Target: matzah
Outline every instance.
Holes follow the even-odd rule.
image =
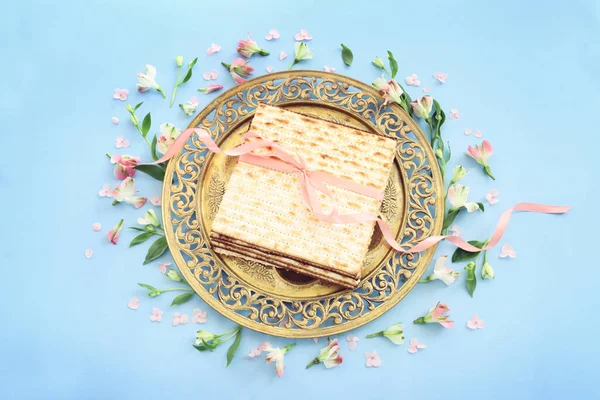
[[[242,257],[277,267],[288,269],[346,287],[355,287],[360,278],[363,263],[373,231],[374,223],[333,224],[320,221],[313,216],[301,200],[297,173],[285,173],[246,163],[240,162],[235,166],[212,226],[211,239],[215,252]],[[269,106],[261,105],[257,109],[250,129],[260,136],[277,143],[291,153],[297,153],[304,159],[309,170],[322,171],[383,191],[386,185],[392,165],[396,142],[392,139]],[[327,184],[333,194],[341,214],[366,213],[377,214],[382,201]],[[321,204],[327,212],[331,206],[331,201],[321,194]]]

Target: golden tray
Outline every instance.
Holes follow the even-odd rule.
[[[420,254],[404,254],[396,252],[387,245],[376,226],[364,265],[363,278],[356,289],[349,290],[290,272],[234,257],[223,256],[212,251],[209,239],[210,229],[237,158],[209,153],[201,143],[193,136],[177,156],[169,162],[162,194],[162,213],[168,245],[177,266],[188,283],[201,298],[221,314],[245,327],[271,335],[294,338],[309,338],[338,334],[355,328],[375,319],[394,306],[412,289],[427,267],[435,251],[435,246]],[[188,128],[200,127],[207,129],[220,147],[229,148],[239,144],[241,135],[249,129],[250,122],[259,103],[275,105],[300,113],[398,139],[395,162],[379,215],[387,221],[403,244],[412,246],[427,236],[440,234],[443,217],[443,184],[435,158],[427,140],[415,122],[396,104],[381,107],[381,97],[374,88],[348,77],[331,73],[298,70],[268,74],[248,81],[225,92],[213,101],[193,119]]]

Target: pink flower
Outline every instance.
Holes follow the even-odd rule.
[[[468,328],[473,329],[481,329],[485,327],[485,324],[483,320],[479,319],[480,318],[476,315],[478,314],[473,314],[472,319],[467,322],[467,324]]]
[[[101,224],[97,222],[92,225],[92,229],[95,231],[100,231],[101,229]]]
[[[155,322],[161,322],[163,313],[159,308],[153,308],[152,311],[152,313],[150,317],[150,321]]]
[[[118,243],[118,239],[123,225],[124,220],[122,219],[107,233],[107,237],[110,242],[115,245]]]
[[[282,51],[280,54],[279,59],[280,61],[284,60],[287,56],[287,53],[286,53]]]
[[[207,312],[201,310],[201,309],[197,308],[193,309],[193,323],[202,324],[207,322]]]
[[[113,98],[116,99],[123,101],[127,100],[129,92],[127,89],[124,89],[116,88],[113,95]]]
[[[161,274],[166,274],[167,272],[167,267],[168,267],[172,264],[169,262],[165,262],[163,263],[159,263],[159,270]]]
[[[447,73],[435,72],[433,76],[437,80],[441,83],[444,84],[449,75],[445,74]]]
[[[223,88],[223,86],[218,84],[210,84],[205,88],[198,89],[198,91],[202,92],[205,94],[206,94],[219,90]]]
[[[265,342],[261,344],[256,348],[252,349],[250,353],[247,355],[251,358],[253,358],[259,355],[264,351],[272,347],[270,343],[269,342]]]
[[[90,259],[93,255],[93,250],[91,249],[86,249],[84,254],[87,259]]]
[[[321,350],[320,354],[316,357],[308,364],[306,368],[310,368],[312,366],[323,362],[326,368],[332,368],[339,365],[343,362],[343,356],[338,354],[340,349],[337,338],[331,341],[330,339],[327,346]]]
[[[418,80],[418,78],[417,74],[413,74],[405,78],[405,83],[410,86],[414,86],[416,87],[420,86],[420,80]]]
[[[443,314],[450,310],[446,304],[441,304],[439,301],[436,306],[430,309],[427,315],[419,318],[413,321],[416,324],[439,323],[445,328],[450,328],[454,325],[454,321],[448,320],[449,316]]]
[[[490,177],[495,180],[494,176],[492,175],[491,170],[487,162],[488,158],[492,156],[493,150],[491,143],[486,140],[483,140],[482,144],[474,147],[468,146],[467,152],[466,154],[474,159],[478,164],[482,165],[485,173]]]
[[[114,192],[113,196],[116,202],[125,202],[132,205],[136,208],[140,208],[144,205],[146,201],[146,197],[134,196],[138,192],[135,188],[135,182],[133,178],[127,177],[122,181],[121,185],[116,188]]]
[[[175,326],[188,323],[189,321],[187,314],[180,314],[179,312],[175,312],[173,315],[172,325]]]
[[[456,119],[460,118],[460,114],[457,109],[451,109],[451,113],[449,117],[451,119]]]
[[[140,158],[126,155],[113,155],[110,160],[111,164],[115,165],[113,172],[115,177],[120,180],[122,180],[128,177],[133,177],[136,172],[135,168],[140,162]]]
[[[516,258],[517,255],[515,250],[514,249],[509,243],[502,244],[500,257],[503,258],[509,257],[510,258]]]
[[[348,344],[348,348],[352,351],[356,350],[358,344],[359,338],[351,334],[350,333],[347,337]]]
[[[161,200],[160,196],[156,195],[154,195],[150,200],[151,204],[155,206],[160,206],[161,202]]]
[[[128,307],[133,310],[137,310],[138,309],[140,305],[140,300],[136,297],[134,297],[130,299],[128,303]]]
[[[238,45],[236,49],[238,53],[244,57],[249,58],[256,52],[262,56],[266,56],[270,54],[269,52],[259,47],[256,42],[252,40],[251,34],[248,34],[248,40],[242,40],[238,41]]]
[[[401,97],[404,92],[395,80],[386,81],[382,74],[382,76],[376,79],[372,84],[384,97],[384,101],[383,106],[387,105],[389,101],[395,102],[402,105],[402,99]]]
[[[336,70],[336,68],[334,67],[330,67],[326,65],[325,64],[324,69],[327,72],[335,72]]]
[[[118,136],[116,139],[116,148],[125,148],[129,147],[129,143],[130,144],[128,140],[123,138],[122,136]]]
[[[157,139],[157,151],[162,154],[166,153],[171,146],[180,135],[181,134],[181,130],[168,123],[164,123],[160,125],[160,134]]]
[[[295,343],[287,346],[282,349],[276,348],[269,348],[265,350],[270,352],[266,356],[266,363],[269,364],[275,361],[275,370],[278,377],[281,377],[284,373],[284,356],[289,350],[295,346]]]
[[[208,48],[206,53],[209,55],[215,54],[221,50],[221,46],[218,45],[214,43],[213,42],[209,48]]]
[[[232,71],[240,75],[245,76],[249,76],[254,70],[254,68],[249,65],[248,66],[248,61],[246,61],[241,58],[236,58],[232,63],[230,67],[230,71]]]
[[[366,352],[365,355],[366,363],[366,367],[377,367],[381,366],[381,360],[376,351],[372,353]]]
[[[120,124],[119,123],[120,121],[118,117],[112,117],[111,120],[114,125]]]
[[[498,195],[498,191],[495,189],[493,189],[489,191],[485,196],[486,199],[490,205],[493,205],[499,202],[500,201],[496,198]]]
[[[412,338],[409,343],[408,350],[408,352],[413,354],[417,352],[418,352],[419,349],[423,349],[426,348],[426,345],[419,342],[416,338]]]
[[[433,100],[431,96],[425,94],[420,100],[416,99],[410,103],[414,113],[417,117],[422,118],[429,121],[433,105]]]
[[[274,39],[278,39],[280,37],[280,33],[276,30],[275,29],[271,29],[265,37],[265,39],[269,41]]]
[[[310,40],[312,39],[312,37],[305,29],[301,29],[301,30],[298,34],[297,32],[294,36],[295,41]]]
[[[204,81],[205,80],[216,80],[218,77],[218,73],[216,70],[212,70],[203,74]]]
[[[112,189],[111,189],[109,184],[105,184],[99,191],[98,193],[100,197],[112,197],[113,195],[114,194]]]

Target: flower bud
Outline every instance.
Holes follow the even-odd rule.
[[[461,180],[468,172],[469,171],[460,165],[458,165],[454,168],[453,175],[451,182],[451,185]]]
[[[494,279],[495,275],[494,271],[491,265],[486,261],[485,261],[482,268],[481,273],[482,279]]]
[[[176,63],[178,67],[181,67],[183,63],[184,58],[182,57],[184,56],[177,56],[176,59]]]
[[[385,66],[382,59],[381,59],[378,55],[374,61],[372,61],[372,64],[381,69],[384,69],[385,67]]]

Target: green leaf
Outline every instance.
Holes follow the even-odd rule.
[[[390,67],[392,80],[393,79],[394,79],[398,71],[398,64],[393,55],[392,52],[388,51],[387,50]]]
[[[152,244],[148,250],[146,257],[143,264],[145,265],[154,260],[160,256],[166,251],[167,247],[167,242],[165,237],[161,236]]]
[[[154,233],[150,232],[145,232],[135,237],[131,242],[129,246],[130,247],[143,243],[148,240],[148,239],[154,235]]]
[[[156,150],[157,142],[157,135],[155,134],[151,143],[151,155],[153,159],[155,161],[159,159],[159,157]]]
[[[234,341],[227,351],[227,360],[226,367],[228,367],[232,361],[235,355],[240,344],[242,334],[242,330],[240,326],[237,333]]]
[[[474,292],[476,288],[477,282],[476,274],[475,273],[475,269],[476,265],[474,261],[466,265],[465,268],[466,272],[467,270],[466,283],[467,290],[471,297],[473,297]]]
[[[475,258],[480,252],[468,252],[458,247],[452,255],[452,263],[456,262],[465,261]],[[480,248],[484,247],[485,243],[477,240],[468,241],[468,243],[476,247]]]
[[[143,103],[144,102],[139,102],[141,103],[136,104],[134,108],[133,109],[135,112]]]
[[[139,171],[144,173],[152,177],[157,180],[162,181],[164,180],[165,172],[163,169],[156,165],[150,165],[144,164],[146,165],[138,165],[134,168]]]
[[[484,204],[481,202],[477,202],[477,203],[479,206],[481,211],[484,212],[485,210]]]
[[[191,293],[186,293],[176,296],[173,300],[171,304],[171,306],[173,306],[183,304],[187,302],[193,298],[195,293],[193,292],[189,292]]]
[[[345,65],[349,66],[352,64],[353,58],[353,54],[351,50],[343,44],[341,44],[342,50],[342,59]]]
[[[142,228],[136,227],[131,227],[128,229],[130,229],[142,232],[147,232],[147,230]]]
[[[185,76],[180,83],[180,85],[186,83],[192,76],[192,69],[193,67],[196,63],[198,59],[196,58],[189,64],[187,72]]]
[[[144,138],[145,138],[151,127],[151,115],[149,112],[144,118],[142,124],[142,134]]]
[[[445,162],[447,163],[450,160],[451,156],[451,150],[450,143],[448,140],[447,145],[447,150],[445,158]]]
[[[193,345],[194,347],[195,348],[200,351],[212,351],[217,348],[217,344],[211,343],[206,342],[203,338],[202,340],[202,344],[200,345]]]
[[[460,211],[460,209],[456,209],[458,210],[450,210],[444,219],[443,225],[443,229],[445,229],[449,227],[454,221],[456,217]]]
[[[158,291],[158,289],[150,285],[141,283],[138,283],[139,286],[147,289],[151,291]]]

